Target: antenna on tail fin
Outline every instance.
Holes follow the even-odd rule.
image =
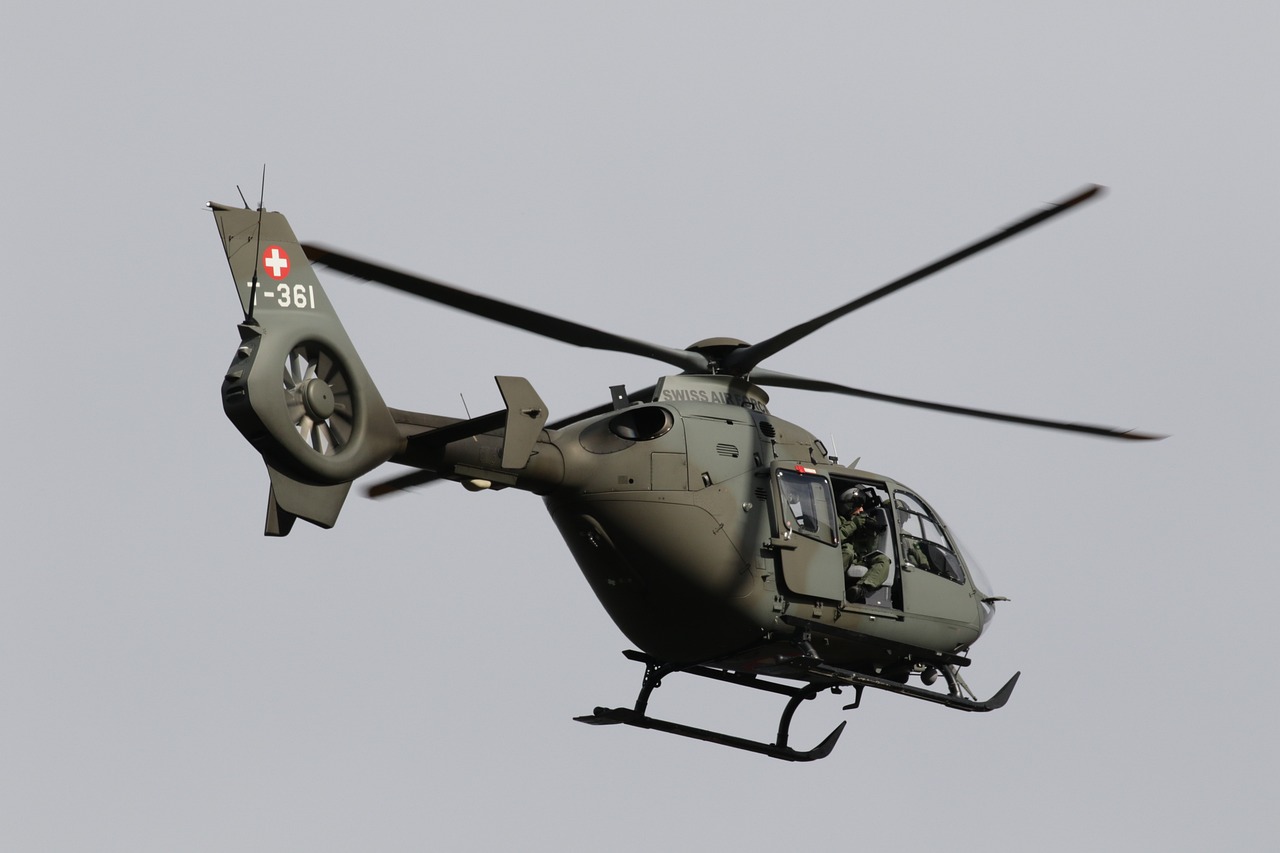
[[[265,163],[262,170],[259,206],[257,210],[258,214],[257,235],[255,246],[255,256],[254,271],[251,283],[248,311],[246,315],[246,323],[252,323],[257,294],[259,285],[258,276],[259,262],[261,258],[261,249],[260,244],[262,225],[262,216],[264,208],[265,186]],[[243,193],[240,192],[243,201]]]

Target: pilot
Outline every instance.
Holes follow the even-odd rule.
[[[917,536],[907,533],[908,521],[914,515],[901,498],[895,498],[893,502],[897,515],[899,529],[902,533],[902,544],[905,552],[904,556],[907,562],[925,570],[932,571],[931,564],[926,551],[923,547],[923,541]]]
[[[844,567],[849,580],[848,597],[849,601],[861,601],[881,586],[888,578],[891,567],[890,558],[877,548],[879,536],[887,528],[882,518],[871,511],[881,502],[872,488],[851,488],[841,494],[838,503],[840,514],[840,535]]]

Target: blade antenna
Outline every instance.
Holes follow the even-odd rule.
[[[262,171],[256,240],[255,249],[255,260],[254,271],[251,283],[251,290],[249,304],[249,309],[246,315],[246,323],[251,324],[253,320],[253,312],[256,305],[256,298],[259,286],[258,275],[258,268],[261,257],[260,247],[262,218],[264,208],[265,188],[265,162]],[[240,192],[243,201],[243,193]]]
[[[464,394],[460,392],[459,395],[466,415],[468,420],[473,419],[470,414],[468,405],[466,403]],[[473,434],[472,439],[474,443],[478,443],[478,436],[474,435]]]

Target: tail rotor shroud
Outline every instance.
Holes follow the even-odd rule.
[[[239,326],[241,341],[221,386],[225,413],[263,458],[272,477],[266,529],[268,535],[286,535],[297,517],[327,528],[333,526],[352,481],[391,458],[405,444],[403,438],[283,214],[211,204],[246,319]]]

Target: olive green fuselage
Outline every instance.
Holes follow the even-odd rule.
[[[795,654],[797,625],[831,629],[813,635],[825,660],[867,670],[901,661],[904,646],[942,652],[964,651],[979,636],[985,619],[981,598],[935,515],[937,565],[951,573],[913,564],[902,535],[920,498],[886,477],[838,466],[812,434],[767,412],[767,396],[743,380],[729,376],[679,376],[661,380],[650,403],[634,405],[545,432],[523,471],[499,470],[500,434],[449,445],[432,467],[446,477],[466,483],[514,487],[539,493],[593,591],[622,632],[645,653],[673,662],[716,661],[759,673]],[[892,579],[864,602],[851,598],[835,525],[834,495],[854,484],[879,490],[897,508],[880,544],[895,566]],[[797,523],[795,489],[802,487],[808,506]]]

